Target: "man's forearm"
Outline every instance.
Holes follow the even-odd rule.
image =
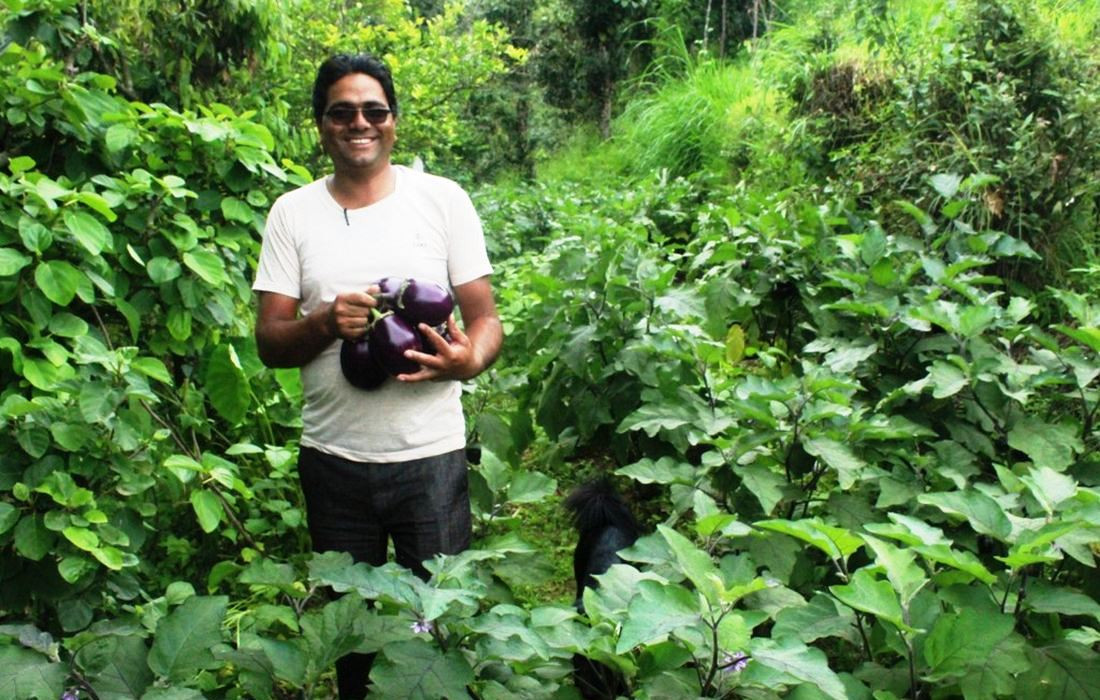
[[[474,362],[470,370],[463,379],[473,378],[491,366],[499,354],[502,345],[503,337],[502,325],[498,316],[492,315],[479,318],[472,322],[465,330],[471,343]]]
[[[314,359],[337,338],[331,331],[327,321],[328,311],[323,307],[306,316],[293,319],[271,319],[259,321],[256,330],[256,338],[259,357],[266,366],[273,368],[288,368],[301,367]]]

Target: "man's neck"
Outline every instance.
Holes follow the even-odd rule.
[[[384,167],[369,173],[361,173],[338,171],[328,178],[327,185],[330,193],[336,202],[346,209],[354,209],[368,206],[381,200],[394,191],[396,175],[393,166],[387,162]]]

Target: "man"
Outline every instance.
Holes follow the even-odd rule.
[[[494,302],[481,224],[467,194],[452,181],[391,163],[398,109],[391,75],[385,65],[371,56],[335,55],[320,66],[313,89],[313,110],[322,145],[333,163],[333,174],[281,196],[269,212],[254,288],[260,294],[256,336],[260,357],[269,367],[300,367],[304,393],[302,438],[298,465],[314,550],[350,551],[355,560],[379,566],[386,561],[388,540],[393,539],[397,562],[426,577],[422,562],[439,553],[455,553],[469,547],[471,533],[460,382],[484,371],[498,355],[503,333]],[[420,328],[437,353],[407,352],[421,366],[415,373],[400,375],[369,392],[351,386],[342,375],[339,360],[341,339],[354,340],[365,334],[379,288],[373,283],[385,277],[428,279],[452,289],[465,329],[448,319],[449,342],[427,325]],[[364,697],[370,660],[354,654],[336,664],[341,699]]]

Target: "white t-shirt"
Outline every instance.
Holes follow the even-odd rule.
[[[298,299],[303,316],[341,292],[361,291],[384,277],[426,279],[451,288],[492,273],[485,247],[482,225],[467,194],[452,180],[395,165],[395,191],[383,199],[361,209],[345,210],[332,198],[323,178],[280,196],[269,211],[253,290],[277,293]],[[432,381],[407,384],[388,379],[380,388],[367,392],[352,386],[342,375],[339,359],[341,341],[337,340],[301,369],[304,394],[302,444],[347,459],[362,462],[395,462],[439,455],[465,446],[465,427],[460,400],[462,386],[456,381]]]

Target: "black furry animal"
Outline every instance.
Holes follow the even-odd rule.
[[[633,514],[608,480],[599,480],[579,486],[565,499],[565,506],[571,513],[579,536],[573,558],[576,587],[575,605],[580,612],[584,613],[583,594],[585,588],[597,588],[599,583],[593,577],[605,573],[612,565],[623,562],[618,555],[619,551],[633,544],[639,535],[639,527]],[[613,699],[629,692],[624,680],[615,670],[581,655],[575,655],[573,660],[575,684],[582,696],[588,700]]]

